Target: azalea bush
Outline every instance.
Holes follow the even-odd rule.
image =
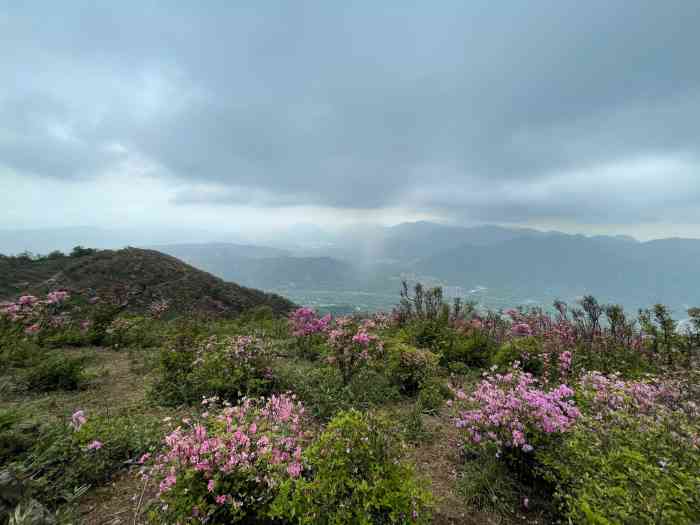
[[[351,410],[337,415],[318,438],[303,454],[304,474],[297,478],[286,479],[281,485],[271,510],[272,516],[293,523],[313,525],[370,524],[394,524],[429,523],[431,516],[432,497],[416,477],[411,467],[401,461],[401,442],[386,423],[369,414]]]
[[[90,344],[92,340],[89,331],[90,322],[86,317],[88,313],[85,308],[84,299],[78,295],[72,297],[66,290],[57,290],[48,293],[43,299],[32,295],[23,295],[13,302],[0,303],[0,347],[10,343],[30,340],[40,346],[52,348],[59,348],[71,346],[82,346]]]
[[[541,475],[555,486],[555,494],[563,517],[573,523],[610,523],[695,524],[700,520],[700,415],[694,402],[687,403],[682,410],[669,410],[664,394],[654,387],[642,387],[644,391],[630,390],[618,385],[611,388],[603,387],[596,390],[592,414],[581,419],[557,449],[543,449],[537,452]]]
[[[236,336],[182,337],[178,336],[160,351],[160,361],[157,371],[157,378],[153,386],[152,394],[160,403],[168,405],[194,402],[215,395],[233,401],[245,396],[256,396],[268,392],[273,382],[268,346],[261,340],[250,336]]]
[[[303,471],[302,452],[310,436],[304,425],[304,407],[292,395],[284,394],[266,399],[245,399],[237,406],[212,406],[197,419],[185,422],[165,438],[165,450],[154,457],[150,467],[145,470],[145,475],[153,477],[158,483],[158,501],[150,516],[154,523],[200,523],[225,524],[242,522],[251,523],[266,523],[270,503],[286,480],[299,478]],[[150,462],[147,455],[142,461]]]
[[[289,328],[296,343],[297,350],[300,356],[309,359],[315,359],[319,357],[322,351],[321,347],[325,340],[325,335],[328,331],[330,327],[332,319],[330,314],[321,317],[311,308],[303,307],[295,310],[289,315],[288,322]]]
[[[457,410],[456,425],[464,430],[468,439],[471,443],[495,447],[498,451],[518,449],[525,453],[531,452],[535,447],[546,441],[549,436],[567,432],[572,428],[581,414],[574,402],[574,390],[565,384],[547,390],[530,374],[515,368],[508,373],[487,375],[470,395],[461,390],[457,390],[455,405]]]
[[[330,349],[326,362],[337,368],[340,372],[344,384],[348,385],[355,374],[360,370],[383,359],[384,355],[384,344],[380,338],[368,331],[368,327],[348,318],[337,319],[335,327],[328,332],[328,345]]]

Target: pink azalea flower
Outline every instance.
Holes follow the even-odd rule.
[[[103,447],[103,443],[98,440],[94,440],[88,444],[87,447],[88,450],[98,450],[102,448]]]

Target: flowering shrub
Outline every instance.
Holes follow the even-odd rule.
[[[330,313],[322,317],[318,317],[315,311],[310,308],[302,307],[292,312],[288,319],[288,323],[300,354],[303,357],[313,359],[317,358],[320,354],[320,344],[325,340],[325,336],[330,328],[331,322],[331,318]]]
[[[32,336],[48,329],[62,328],[70,323],[70,317],[61,309],[69,297],[68,291],[58,290],[48,293],[45,299],[40,299],[32,295],[22,295],[14,302],[0,303],[0,317],[12,322],[27,335]]]
[[[383,353],[383,342],[376,336],[367,332],[366,329],[349,320],[339,320],[336,327],[328,332],[328,342],[331,352],[327,359],[328,363],[338,368],[341,373],[344,384],[348,385],[354,375],[371,361],[379,358]]]
[[[289,317],[289,323],[292,330],[292,334],[296,337],[310,336],[314,334],[323,333],[328,330],[331,319],[330,314],[319,318],[314,310],[306,307],[302,307],[292,312]]]
[[[303,429],[304,408],[294,397],[286,394],[265,399],[244,399],[239,405],[210,408],[199,420],[188,423],[187,427],[178,427],[165,438],[165,451],[157,455],[146,475],[154,476],[159,483],[159,504],[151,517],[165,523],[199,523],[226,524],[244,521],[258,523],[266,517],[269,504],[274,497],[279,486],[284,480],[298,478],[304,470],[301,461],[303,448],[309,436]]]
[[[319,437],[302,456],[306,474],[298,478],[285,480],[272,506],[272,516],[294,523],[312,525],[321,524],[393,524],[426,523],[430,521],[431,496],[420,484],[411,468],[400,461],[401,444],[386,424],[371,415],[352,410],[337,415]]]
[[[671,407],[677,404],[681,398],[681,389],[678,383],[671,381],[663,381],[650,378],[641,381],[625,380],[621,379],[620,374],[610,374],[606,375],[594,370],[582,376],[579,381],[578,395],[580,403],[584,404],[589,412],[598,418],[612,411],[626,410],[631,413],[642,414],[650,414],[662,407]]]
[[[254,396],[266,393],[271,385],[273,380],[269,364],[269,348],[259,339],[248,336],[231,336],[225,337],[211,336],[197,341],[176,339],[160,352],[160,365],[158,369],[158,377],[153,388],[153,393],[160,402],[166,404],[178,404],[216,395],[229,400],[234,401],[244,396]]]
[[[468,439],[474,444],[480,443],[494,445],[498,448],[519,449],[526,453],[531,451],[546,435],[564,433],[571,429],[581,414],[573,402],[574,391],[564,383],[550,390],[543,390],[532,375],[514,368],[510,373],[487,375],[479,384],[472,394],[468,395],[461,390],[456,392],[458,414],[455,425],[466,430]]]

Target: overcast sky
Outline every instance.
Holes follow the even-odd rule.
[[[700,237],[700,4],[697,0],[539,1],[343,2],[147,2],[36,2],[0,0],[0,222],[4,228],[63,226],[191,227],[219,231],[266,229],[298,221],[337,226],[361,220],[392,224],[405,220],[433,219],[465,224],[486,223],[515,224],[593,233],[628,233],[644,238],[678,235]]]

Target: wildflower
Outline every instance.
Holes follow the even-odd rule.
[[[102,448],[103,447],[103,443],[98,440],[94,440],[88,444],[87,447],[88,450],[98,450]]]
[[[359,331],[358,333],[353,336],[352,341],[359,344],[363,346],[367,346],[369,344],[370,340],[370,336],[364,331]]]
[[[85,424],[87,420],[84,414],[84,410],[79,410],[72,414],[71,419],[71,424],[75,431],[79,430],[83,424]]]
[[[301,472],[302,468],[301,464],[296,462],[291,464],[287,467],[287,471],[291,477],[295,478],[299,476]]]
[[[39,332],[41,327],[39,323],[35,323],[25,329],[25,332],[28,334],[33,335]]]

